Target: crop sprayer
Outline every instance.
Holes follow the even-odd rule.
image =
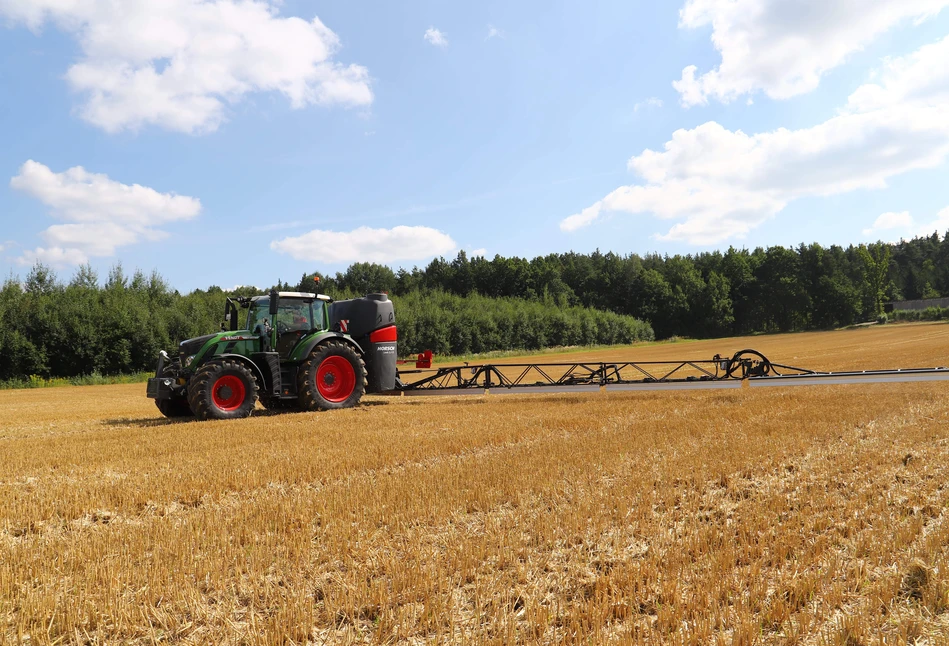
[[[371,294],[361,298],[336,301],[322,294],[272,291],[265,296],[227,298],[222,331],[180,342],[176,357],[161,351],[155,377],[148,380],[147,393],[166,417],[194,416],[201,420],[249,417],[258,401],[267,409],[328,410],[355,407],[366,393],[405,396],[657,390],[681,390],[949,380],[949,367],[833,372],[822,372],[772,362],[760,352],[749,349],[705,360],[485,364],[433,367],[431,351],[417,355],[414,368],[399,370],[397,355],[397,331],[393,304],[385,294]],[[238,322],[238,307],[248,309],[243,327]]]

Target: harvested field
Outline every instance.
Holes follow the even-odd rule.
[[[260,414],[239,422],[173,423],[161,418],[140,384],[0,392],[0,641],[31,643],[431,643],[870,644],[949,644],[949,392],[946,382],[693,392],[494,396],[457,399],[374,398],[358,409],[328,413]],[[949,326],[936,324],[669,344],[564,355],[572,360],[708,358],[750,346],[781,362],[828,370],[949,365]]]

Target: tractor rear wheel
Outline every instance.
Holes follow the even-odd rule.
[[[244,418],[250,416],[258,399],[258,385],[253,373],[248,367],[237,361],[220,360],[209,362],[201,367],[191,380],[188,398],[191,409],[197,418],[203,420]]]
[[[317,347],[310,356],[299,368],[298,398],[301,410],[330,410],[354,407],[359,403],[366,389],[367,377],[365,363],[353,347],[344,342],[330,341]]]

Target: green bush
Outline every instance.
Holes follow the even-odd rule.
[[[227,293],[215,287],[183,295],[171,290],[156,273],[148,277],[137,271],[129,280],[117,266],[102,287],[91,270],[83,267],[69,285],[61,284],[47,268],[37,265],[24,283],[9,278],[0,290],[0,387],[32,388],[74,384],[113,383],[144,379],[139,375],[153,371],[160,349],[172,350],[182,340],[219,330]],[[403,356],[430,349],[439,354],[465,354],[516,349],[539,349],[554,345],[627,343],[654,339],[651,326],[631,317],[574,306],[558,305],[553,300],[533,301],[514,298],[491,298],[474,294],[460,296],[440,291],[415,291],[393,297],[400,334],[400,349]],[[331,291],[336,300],[357,296],[348,285]],[[261,292],[241,290],[241,296]],[[295,289],[290,285],[280,284],[280,289]]]
[[[399,330],[399,350],[404,356],[430,349],[437,354],[465,355],[500,350],[534,350],[555,346],[624,344],[655,340],[653,330],[648,324],[632,317],[575,306],[559,306],[553,303],[510,298],[491,298],[475,294],[459,296],[439,291],[425,292],[418,291],[402,296],[393,296]]]
[[[889,321],[904,321],[908,322],[917,321],[930,321],[949,320],[949,308],[930,307],[922,310],[895,310],[889,314]]]

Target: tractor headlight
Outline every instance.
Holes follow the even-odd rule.
[[[184,364],[185,367],[189,367],[193,361],[195,357],[195,355],[191,355],[186,358]]]

